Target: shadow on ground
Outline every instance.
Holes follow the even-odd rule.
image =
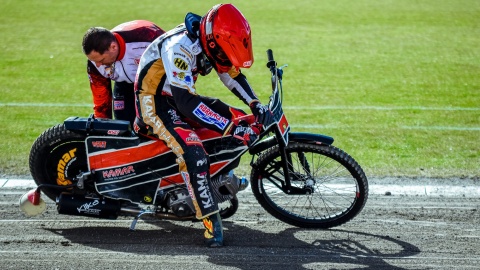
[[[225,247],[218,249],[211,249],[204,247],[202,241],[203,229],[192,222],[185,226],[163,221],[154,230],[150,225],[148,229],[137,228],[135,232],[123,227],[81,227],[65,229],[45,229],[66,239],[69,243],[61,242],[65,245],[77,244],[110,251],[123,252],[142,255],[184,255],[207,256],[207,261],[218,266],[229,266],[241,269],[312,269],[319,268],[325,265],[331,265],[330,269],[401,269],[390,264],[385,260],[394,260],[416,255],[420,252],[419,248],[404,241],[376,234],[344,230],[310,230],[291,227],[275,232],[266,232],[252,229],[247,226],[225,221],[224,225],[226,232]]]

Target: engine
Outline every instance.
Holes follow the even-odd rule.
[[[167,197],[167,205],[176,215],[181,217],[194,215],[194,208],[193,203],[187,189],[184,187],[170,191]]]
[[[110,199],[93,195],[86,196],[78,194],[63,193],[56,199],[58,214],[75,215],[103,218],[114,219],[118,217],[120,213],[124,213],[138,215],[144,213],[153,213],[150,211],[144,211],[140,208],[122,204],[121,200]],[[162,218],[170,218],[174,217],[181,218],[187,218],[195,215],[195,209],[191,198],[185,185],[179,185],[169,190],[160,190],[157,194],[157,204],[163,210],[157,209],[164,214]],[[227,174],[219,175],[211,179],[213,191],[216,201],[220,203],[232,200],[239,191],[243,190],[248,186],[248,182],[245,178],[239,179],[231,171]],[[168,213],[168,209],[172,211],[174,216]]]
[[[221,203],[233,199],[238,192],[245,189],[248,185],[248,182],[245,178],[239,179],[233,173],[233,171],[231,171],[227,174],[220,175],[211,179],[212,186],[214,195],[218,203]],[[181,217],[194,215],[195,211],[194,208],[193,203],[185,186],[182,186],[171,191],[166,194],[165,198],[167,201],[167,205],[176,215]]]
[[[244,190],[248,186],[248,182],[245,178],[239,179],[233,173],[233,171],[231,171],[227,174],[220,175],[211,179],[212,185],[213,190],[214,188],[214,194],[216,198],[218,203],[224,202],[232,199],[239,191]]]

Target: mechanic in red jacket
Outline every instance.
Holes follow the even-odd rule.
[[[82,45],[84,54],[88,57],[87,66],[87,72],[89,77],[94,106],[94,115],[98,118],[112,118],[112,108],[114,118],[121,120],[128,120],[132,125],[136,115],[134,89],[134,83],[137,70],[141,56],[149,44],[164,32],[161,28],[151,22],[143,20],[137,20],[123,23],[110,30],[100,27],[92,27],[84,34]],[[111,81],[115,81],[112,95],[112,85]]]

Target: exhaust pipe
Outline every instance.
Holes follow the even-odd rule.
[[[67,193],[61,193],[59,197],[58,196],[56,201],[57,205],[57,210],[59,214],[71,215],[84,216],[107,219],[116,219],[119,215],[121,208],[120,201],[106,198],[88,198],[82,195],[71,194]]]

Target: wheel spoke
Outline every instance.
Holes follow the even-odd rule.
[[[367,195],[367,186],[366,179],[359,165],[349,156],[337,148],[320,145],[313,145],[297,143],[287,147],[287,153],[290,157],[289,168],[290,183],[294,191],[290,194],[284,193],[285,181],[281,157],[278,151],[264,157],[265,163],[261,179],[251,179],[259,183],[252,183],[252,188],[258,186],[259,190],[254,189],[254,193],[259,201],[271,214],[284,221],[294,225],[308,227],[319,227],[324,228],[338,225],[351,219],[363,208]]]

